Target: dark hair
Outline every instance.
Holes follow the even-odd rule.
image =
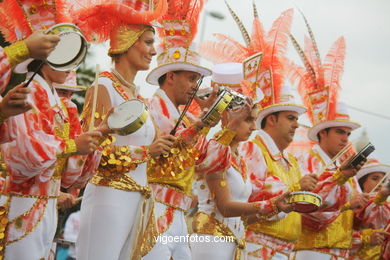
[[[28,72],[34,72],[38,70],[39,68],[38,74],[43,77],[41,70],[42,69],[39,69],[40,66],[42,62],[41,60],[34,60],[28,64],[27,68]]]
[[[317,133],[317,137],[320,143],[321,139],[319,132]],[[326,129],[322,129],[325,130],[328,134],[330,129],[330,128],[324,128]],[[321,129],[321,131],[322,131],[322,130]]]
[[[274,112],[270,114],[263,118],[261,122],[261,129],[264,129],[266,125],[266,118],[270,117],[268,116],[274,115],[278,117],[279,113],[280,112]]]
[[[165,82],[167,73],[165,73],[165,74],[159,77],[158,82],[159,86],[160,86]],[[182,70],[178,70],[176,71],[172,71],[173,73],[178,74],[184,71]]]
[[[359,179],[358,182],[361,189],[363,192],[363,186],[369,175],[370,174],[368,174],[364,176]]]

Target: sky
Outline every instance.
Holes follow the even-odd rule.
[[[293,0],[255,0],[259,15],[267,32],[270,28],[273,21],[286,9],[299,7],[304,13],[314,33],[321,56],[323,58],[335,40],[341,36],[345,37],[347,46],[344,73],[342,79],[342,90],[340,100],[348,104],[351,119],[362,124],[362,128],[352,131],[351,140],[357,140],[365,130],[369,139],[377,148],[373,155],[384,163],[390,164],[390,139],[387,134],[390,129],[390,87],[388,83],[388,77],[390,73],[390,15],[390,1],[386,0]],[[199,29],[195,41],[199,41],[203,33],[203,40],[213,40],[213,33],[221,33],[231,36],[243,43],[242,37],[238,28],[231,17],[223,0],[208,0],[200,19]],[[252,19],[252,0],[227,0],[232,8],[240,18],[248,31],[251,31]],[[89,60],[89,64],[99,63],[102,69],[110,69],[110,59],[106,56],[108,43],[93,47],[94,57]],[[297,9],[295,9],[292,33],[303,46],[303,37],[307,32],[302,18]],[[141,87],[141,94],[146,97],[152,96],[156,88],[147,84],[144,80],[148,72],[139,72],[135,83]],[[290,44],[287,56],[298,64],[302,64],[294,49]],[[353,108],[362,109],[385,116],[389,119],[376,117],[359,111]],[[225,17],[222,21],[206,14],[210,12],[217,12]],[[212,64],[204,60],[202,64],[212,68]],[[301,123],[308,123],[307,119],[302,118]],[[155,59],[151,65],[153,69],[156,65]],[[205,79],[204,84],[210,82]],[[297,96],[298,101],[301,97]]]

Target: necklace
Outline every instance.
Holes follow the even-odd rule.
[[[123,85],[131,90],[135,98],[137,97],[139,92],[139,88],[133,83],[128,82],[127,80],[123,78],[123,77],[118,71],[113,68],[112,69],[112,73],[120,80]]]

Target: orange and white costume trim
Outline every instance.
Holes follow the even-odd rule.
[[[195,158],[178,163],[182,169],[180,173],[173,168],[174,174],[167,173],[157,171],[154,166],[149,167],[148,174],[148,179],[155,201],[155,205],[154,212],[156,220],[158,233],[159,236],[183,236],[187,237],[188,233],[185,218],[185,214],[190,208],[192,200],[192,196],[191,192],[195,169]],[[157,89],[154,95],[149,101],[149,105],[150,113],[157,127],[159,134],[164,135],[168,135],[175,125],[180,115],[178,110],[163,90]],[[162,243],[161,241],[156,243],[152,250],[142,259],[165,259],[169,260],[172,256],[175,259],[190,259],[190,253],[189,247],[187,242],[182,240],[180,242]],[[186,118],[183,123],[184,127],[180,126],[176,136],[185,143],[190,144],[185,147],[192,147],[193,140],[197,140],[198,131],[190,126],[190,121]],[[190,148],[196,151],[196,147]],[[182,147],[181,149],[187,149]]]
[[[39,259],[48,257],[57,224],[57,214],[56,199],[59,193],[60,186],[68,187],[74,183],[81,174],[86,156],[70,155],[76,151],[74,140],[81,132],[81,127],[77,115],[68,112],[66,105],[60,99],[43,78],[36,74],[35,80],[28,86],[31,90],[30,101],[38,110],[33,109],[23,114],[10,118],[8,122],[10,131],[13,141],[2,145],[2,151],[7,168],[7,176],[0,200],[5,210],[1,217],[4,225],[4,236],[2,240],[4,259]]]
[[[81,207],[80,219],[81,225],[79,236],[76,243],[76,250],[77,258],[82,259],[130,259],[132,253],[134,241],[139,229],[137,220],[142,213],[142,204],[147,193],[146,161],[148,160],[147,147],[153,142],[155,135],[155,131],[150,114],[144,125],[134,133],[126,136],[112,135],[112,146],[120,149],[124,148],[129,151],[130,161],[134,163],[134,167],[129,172],[124,172],[119,169],[115,170],[105,170],[108,161],[103,158],[110,155],[103,152],[103,156],[96,173],[87,185],[85,190]],[[116,107],[128,99],[118,79],[112,74],[108,72],[103,72],[98,80],[98,84],[104,86],[109,94],[112,106]],[[85,104],[85,111],[90,111],[90,104]],[[90,170],[94,173],[95,169],[92,167]]]
[[[216,139],[212,139],[208,142],[203,144],[200,149],[200,157],[197,163],[196,172],[201,176],[197,192],[199,204],[199,209],[194,218],[194,235],[207,237],[212,243],[198,242],[191,241],[192,259],[224,259],[228,260],[235,259],[246,259],[245,240],[245,227],[241,217],[224,217],[217,208],[212,194],[209,189],[205,176],[209,175],[222,173],[226,179],[221,181],[228,186],[231,193],[231,200],[241,202],[247,202],[252,192],[252,186],[246,163],[243,157],[235,158],[232,154],[230,147],[220,142],[222,140],[226,130],[222,130],[216,135]],[[264,200],[259,203],[259,210],[265,215],[272,213],[274,209],[271,200]],[[229,241],[216,243],[217,237],[225,239],[228,237],[233,238]],[[215,226],[209,223],[215,223]]]
[[[294,157],[285,151],[280,152],[272,138],[264,130],[258,130],[255,138],[251,141],[243,144],[240,149],[248,168],[248,175],[252,183],[252,193],[249,199],[250,202],[268,200],[281,194],[287,191],[298,191],[299,187],[298,182],[301,177],[299,166]],[[289,259],[295,242],[299,238],[301,230],[301,219],[300,214],[293,212],[287,214],[282,212],[277,215],[269,219],[252,224],[247,227],[246,238],[248,254],[248,259]]]

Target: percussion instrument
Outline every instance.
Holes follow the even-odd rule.
[[[322,204],[322,198],[317,194],[310,192],[304,191],[300,191],[298,192],[292,192],[288,198],[288,202],[294,204],[294,211],[302,213],[310,213],[318,210],[319,208]]]
[[[122,136],[128,135],[134,133],[144,125],[147,119],[148,115],[147,107],[141,100],[135,99],[131,99],[121,104],[115,108],[113,112],[109,116],[107,122],[110,129],[114,130],[115,133]]]
[[[217,120],[218,120],[223,111],[228,107],[230,103],[233,99],[233,95],[228,91],[227,90],[223,90],[219,95],[215,102],[213,104],[210,108],[208,112],[202,117],[202,121],[205,123],[210,125]]]
[[[231,101],[226,109],[230,110],[240,106],[242,106],[246,104],[246,97],[242,94],[231,89],[225,88],[224,86],[220,86],[218,91],[218,95],[220,95],[223,91],[227,91],[231,94],[232,98],[232,101]],[[203,88],[205,89],[200,89],[197,93],[197,97],[203,100],[209,97],[211,94],[213,90],[212,88]]]
[[[53,26],[49,28],[46,32],[48,34],[52,34],[60,36],[60,40],[53,51],[49,55],[46,60],[47,64],[57,71],[64,71],[75,70],[84,60],[86,56],[88,48],[88,43],[83,35],[81,31],[76,25],[68,23],[61,23]]]

